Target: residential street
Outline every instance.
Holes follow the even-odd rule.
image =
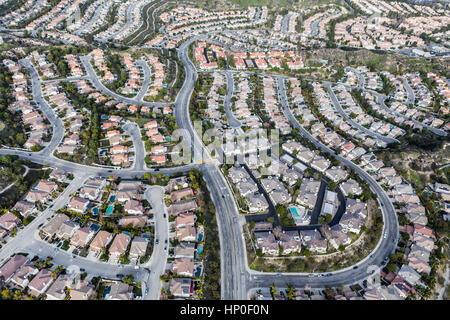
[[[145,193],[145,199],[151,203],[155,229],[155,239],[153,239],[153,251],[150,259],[148,263],[143,266],[151,271],[146,282],[146,286],[148,286],[148,294],[144,296],[144,300],[159,300],[161,285],[160,277],[165,273],[166,264],[168,256],[169,242],[169,226],[167,209],[164,202],[164,188],[159,186],[150,186]],[[158,238],[158,243],[155,242]]]

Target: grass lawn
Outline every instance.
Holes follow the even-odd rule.
[[[411,182],[415,185],[421,190],[423,190],[424,186],[424,181],[421,180],[421,179],[413,170],[409,169],[409,175]]]

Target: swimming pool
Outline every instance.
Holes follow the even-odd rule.
[[[299,217],[299,215],[295,207],[291,207],[290,209],[291,213],[294,217],[295,214],[295,217]]]
[[[124,231],[122,233],[129,236],[131,239],[131,236],[132,238],[131,233]]]
[[[200,266],[198,266],[196,270],[194,275],[197,277],[199,277],[201,274],[202,268],[201,264]]]
[[[108,207],[106,211],[106,215],[109,215],[107,216],[111,215],[114,209],[114,207],[115,206],[112,205],[108,206]]]
[[[197,251],[197,255],[200,255],[203,251],[203,246],[199,245]]]
[[[94,209],[93,207],[93,211],[94,215],[98,215],[99,210],[98,209],[96,206]]]
[[[200,233],[198,236],[198,241],[202,241],[203,237],[203,233]]]
[[[114,195],[110,197],[110,202],[115,202],[116,196]]]

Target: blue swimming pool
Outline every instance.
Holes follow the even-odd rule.
[[[203,239],[203,233],[200,233],[198,236],[198,241],[202,241]]]
[[[124,231],[121,233],[128,235],[131,239],[131,236],[132,238],[131,233]]]
[[[104,298],[110,293],[111,289],[111,287],[107,287],[107,289],[106,287],[103,293],[103,298]]]
[[[197,277],[199,277],[201,275],[202,267],[203,266],[198,266],[196,270],[194,275]]]
[[[99,210],[96,206],[94,209],[93,207],[93,211],[94,215],[98,215]]]
[[[114,195],[110,197],[110,202],[115,202],[116,196]]]
[[[197,251],[197,255],[200,255],[203,251],[203,246],[201,245],[199,245]]]
[[[109,215],[107,216],[111,215],[114,209],[114,207],[115,206],[112,205],[108,206],[108,207],[106,211],[106,215]]]
[[[299,217],[299,215],[296,209],[297,208],[291,207],[290,210],[292,215],[294,216],[295,214],[295,217]]]

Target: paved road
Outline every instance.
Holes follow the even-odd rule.
[[[118,280],[121,278],[116,275],[122,274],[123,275],[132,274],[136,281],[144,281],[147,272],[142,266],[137,269],[133,266],[127,265],[123,265],[111,264],[71,254],[39,239],[34,239],[25,246],[21,252],[27,252],[32,256],[37,255],[43,258],[52,257],[54,266],[62,265],[69,269],[73,266],[85,270],[80,273],[85,272],[91,276],[99,276],[106,279]]]
[[[358,263],[357,269],[349,268],[336,272],[332,276],[324,278],[309,278],[307,274],[293,274],[285,273],[280,276],[274,273],[264,273],[251,270],[248,267],[243,235],[241,226],[243,221],[239,215],[234,201],[228,201],[233,199],[228,186],[218,168],[211,163],[202,165],[205,179],[216,207],[216,213],[221,241],[221,255],[222,299],[246,299],[248,295],[243,293],[253,288],[263,286],[267,287],[274,283],[278,286],[284,285],[288,282],[299,287],[307,283],[314,287],[323,287],[329,285],[352,284],[368,277],[367,267],[374,264],[381,266],[385,257],[395,250],[398,234],[398,222],[394,207],[384,191],[372,177],[352,162],[335,154],[335,156],[337,160],[354,169],[359,176],[368,182],[373,190],[378,195],[385,223],[383,232],[387,232],[387,237],[381,239],[372,254],[373,258],[368,257]],[[308,133],[293,116],[288,107],[284,83],[281,92],[281,101],[284,113],[294,126],[299,128],[303,135],[309,139],[320,149],[329,153],[334,154],[332,150],[323,145]],[[186,79],[185,83],[196,79],[195,68],[187,57],[187,49],[192,40],[183,44],[179,51],[179,55],[186,68]],[[181,100],[185,103],[176,105],[177,121],[188,118],[188,100]],[[179,127],[184,128],[196,137],[191,121],[180,121]],[[179,96],[191,97],[192,87],[187,92],[183,90],[186,86],[184,85]],[[194,138],[194,148],[202,148],[201,140]],[[223,258],[226,251],[227,259]]]
[[[104,92],[110,96],[121,102],[133,105],[142,105],[156,107],[163,107],[168,105],[170,103],[150,102],[143,102],[138,100],[134,98],[128,98],[120,95],[110,90],[103,85],[99,80],[90,62],[90,55],[79,57],[92,83],[97,90]]]
[[[175,102],[175,110],[174,112],[177,124],[181,130],[180,131],[184,141],[191,146],[192,153],[192,162],[195,163],[200,162],[206,159],[211,159],[209,153],[203,149],[203,143],[196,133],[194,131],[189,112],[189,105],[197,76],[195,67],[188,57],[188,49],[191,44],[198,39],[202,39],[202,37],[197,36],[183,43],[178,49],[178,58],[183,62],[185,70],[185,80],[182,87],[179,92]]]
[[[145,284],[149,287],[148,295],[144,295],[144,300],[159,300],[161,285],[160,276],[164,274],[168,256],[169,240],[169,224],[167,210],[165,205],[163,196],[165,191],[163,187],[159,186],[150,186],[145,193],[145,199],[151,204],[152,208],[153,217],[155,224],[155,236],[152,255],[149,262],[144,266],[151,271]],[[158,243],[156,243],[156,239],[159,239]]]
[[[129,41],[128,42],[129,45],[131,43],[143,33],[151,34],[152,33],[155,31],[154,24],[154,17],[153,15],[156,10],[153,10],[152,15],[153,22],[152,20],[153,25],[153,29],[149,30],[149,26],[150,24],[148,20],[149,20],[149,11],[157,5],[161,5],[160,4],[159,2],[156,2],[152,3],[148,3],[144,5],[149,5],[146,11],[147,21],[146,20],[147,26],[147,28],[143,30],[132,39]],[[142,23],[136,30],[139,30],[144,22],[143,20]]]
[[[380,140],[388,144],[391,143],[401,143],[396,139],[384,136],[378,133],[372,131],[366,128],[355,121],[347,114],[346,114],[336,96],[332,88],[332,84],[329,82],[323,82],[324,86],[328,88],[328,93],[333,104],[342,117],[347,119],[346,123],[348,123],[353,127],[367,134],[375,139]]]
[[[408,106],[411,104],[415,104],[415,95],[414,91],[410,86],[406,78],[402,78],[403,80],[403,85],[405,89],[407,92],[407,101],[404,103]]]
[[[311,23],[311,32],[310,37],[316,37],[319,33],[319,31],[318,26],[321,21],[326,17],[324,16],[321,17],[315,20]]]
[[[376,98],[378,103],[386,110],[390,113],[398,117],[401,117],[406,120],[410,120],[408,117],[398,112],[393,110],[387,106],[386,107],[385,101],[387,98],[386,96],[375,91],[366,89],[364,87],[365,79],[364,75],[354,69],[348,67],[345,69],[352,70],[358,76],[359,82],[357,89],[367,91],[373,94]],[[411,119],[412,122],[416,124],[424,127],[435,134],[441,136],[447,136],[447,132],[440,129],[435,128],[418,121],[414,119]],[[406,104],[414,104],[415,98],[414,93],[404,78],[404,86],[406,82],[405,88],[408,93],[408,98]]]
[[[73,181],[69,185],[59,196],[56,200],[54,200],[52,208],[47,208],[44,212],[40,214],[29,224],[22,230],[17,233],[15,237],[10,239],[6,245],[4,245],[0,251],[0,263],[4,260],[10,256],[15,252],[21,252],[25,245],[29,244],[34,237],[34,233],[38,226],[42,223],[47,222],[47,218],[50,218],[52,214],[59,209],[65,206],[70,198],[70,194],[74,193],[82,184],[87,177],[87,175],[79,173],[81,174],[75,176]]]
[[[358,268],[351,267],[338,271],[334,272],[328,277],[310,277],[304,273],[263,273],[249,270],[251,282],[248,285],[248,289],[260,287],[267,287],[273,282],[278,287],[285,286],[288,282],[296,287],[302,287],[307,283],[313,288],[323,288],[327,285],[333,286],[353,284],[368,278],[367,270],[369,266],[381,266],[385,264],[384,259],[386,257],[395,250],[399,236],[397,216],[394,208],[386,193],[373,178],[358,166],[352,162],[336,154],[332,150],[321,143],[304,129],[296,119],[289,108],[287,102],[286,92],[283,83],[280,101],[282,105],[283,112],[295,128],[300,129],[300,134],[312,142],[319,150],[329,153],[346,166],[355,170],[358,175],[369,184],[372,191],[376,193],[380,204],[384,222],[383,231],[387,236],[381,238],[375,249],[371,253],[373,258],[367,257],[355,265]]]
[[[234,90],[234,86],[233,75],[230,71],[225,72],[225,73],[227,80],[227,93],[224,102],[224,106],[228,122],[229,125],[233,128],[239,128],[241,127],[241,123],[234,115],[231,109],[231,100],[233,96]]]
[[[101,39],[98,39],[98,41],[104,43],[111,39],[115,39],[117,35],[121,34],[124,30],[128,29],[132,22],[133,15],[133,11],[138,2],[133,2],[135,3],[131,3],[127,8],[126,14],[127,16],[126,22],[124,24],[117,32],[113,33],[113,34]]]
[[[398,233],[398,224],[395,211],[385,192],[372,177],[352,162],[335,154],[332,150],[322,144],[308,133],[298,122],[292,114],[287,104],[286,94],[283,82],[280,101],[285,115],[300,132],[321,150],[333,154],[337,160],[349,167],[353,168],[360,177],[369,183],[372,189],[378,196],[385,224],[383,232],[387,232],[387,237],[381,239],[373,253],[373,259],[369,257],[358,263],[358,269],[348,268],[334,273],[329,277],[320,277],[309,278],[307,274],[299,273],[285,273],[280,275],[273,273],[264,273],[250,270],[248,266],[242,229],[243,219],[239,214],[230,189],[217,166],[212,162],[207,163],[200,166],[202,170],[216,208],[216,214],[219,231],[221,250],[221,259],[222,299],[246,299],[250,289],[258,287],[268,287],[273,283],[280,288],[288,282],[299,288],[307,283],[314,288],[322,288],[326,285],[337,286],[341,284],[351,284],[367,278],[367,267],[373,264],[381,266],[384,258],[395,249]],[[175,101],[175,114],[179,127],[184,130],[183,136],[189,143],[194,153],[193,161],[197,162],[204,159],[211,160],[210,156],[199,137],[195,132],[189,116],[189,104],[197,74],[194,66],[187,56],[188,46],[199,37],[195,37],[183,43],[178,50],[178,56],[184,64],[186,75],[185,81]],[[87,175],[93,175],[106,176],[115,174],[123,178],[130,178],[150,171],[129,169],[115,170],[85,166],[26,152],[8,149],[0,149],[0,154],[17,154],[22,158],[43,164],[48,164],[76,174],[76,179],[80,179],[78,173],[82,172]],[[136,274],[136,278],[152,282],[157,274],[149,275],[147,270],[141,270]],[[160,170],[159,172],[168,174],[190,169],[195,166],[191,164],[180,167]],[[163,235],[164,231],[158,227],[157,235]],[[35,225],[43,219],[36,219],[31,225]],[[89,63],[89,68],[85,69],[93,71]],[[93,270],[101,265],[94,265]],[[60,203],[65,205],[66,199]],[[77,184],[71,184],[73,189]],[[14,250],[19,248],[10,248]]]
[[[35,154],[45,156],[50,156],[60,143],[64,135],[64,127],[63,123],[54,110],[51,108],[43,97],[41,85],[41,81],[37,72],[31,63],[29,59],[24,59],[20,61],[22,65],[28,69],[31,78],[32,86],[32,91],[33,97],[37,104],[39,108],[44,114],[49,121],[53,128],[52,137],[50,142],[45,148]]]
[[[99,20],[100,16],[104,11],[102,11],[105,7],[107,11],[110,6],[114,3],[107,1],[104,2],[97,6],[93,15],[86,23],[82,25],[76,30],[73,33],[78,36],[82,35],[86,29],[90,27]]]
[[[124,130],[130,133],[130,136],[132,139],[134,147],[134,154],[135,152],[134,158],[133,169],[141,171],[142,170],[147,169],[146,165],[145,160],[146,153],[139,126],[134,122],[127,122],[123,127]]]
[[[89,166],[63,160],[54,157],[50,158],[46,156],[24,151],[6,148],[2,148],[0,151],[0,156],[8,154],[19,156],[22,159],[43,165],[46,165],[76,174],[83,173],[85,172],[91,175],[106,177],[113,175],[119,176],[125,179],[131,179],[142,176],[145,172],[154,173],[158,173],[170,175],[180,172],[186,172],[199,165],[193,163],[175,167],[155,169],[140,170],[131,168],[125,169],[112,169],[107,167],[95,166]]]
[[[445,280],[444,285],[439,294],[438,299],[439,300],[443,300],[444,295],[447,287],[448,285],[449,277],[450,273],[450,269],[448,266],[446,269]]]
[[[227,300],[232,299],[245,300],[247,293],[247,275],[245,268],[247,264],[245,250],[243,235],[241,226],[244,220],[239,214],[232,194],[218,167],[211,162],[201,165],[204,176],[206,182],[216,209],[216,215],[219,232],[221,251],[221,298]],[[197,73],[195,67],[189,59],[187,53],[189,45],[199,37],[195,37],[181,45],[178,51],[178,56],[185,66],[186,78],[175,103],[176,107],[175,111],[177,122],[180,128],[185,129],[186,133],[192,137],[192,148],[194,151],[194,161],[201,160],[200,156],[204,153],[204,159],[210,159],[209,154],[199,137],[195,132],[189,117],[189,103]]]
[[[292,14],[286,14],[283,18],[281,24],[281,28],[280,32],[283,33],[287,33],[288,31],[289,23],[291,15]]]
[[[142,69],[144,73],[144,80],[142,85],[137,95],[136,95],[134,99],[138,101],[142,102],[145,95],[150,85],[151,79],[151,71],[146,61],[142,59],[138,59],[140,60],[136,60],[136,64],[140,66]]]
[[[370,92],[376,97],[378,103],[386,110],[390,113],[398,117],[401,117],[406,120],[410,120],[417,125],[423,126],[423,127],[437,135],[442,136],[447,136],[447,132],[443,131],[443,130],[432,127],[414,119],[409,119],[409,117],[391,109],[385,103],[385,101],[387,97],[383,95],[373,91]]]

